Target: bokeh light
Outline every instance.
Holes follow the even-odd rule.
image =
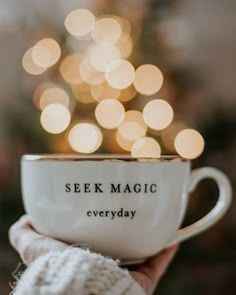
[[[78,44],[82,45],[82,43],[77,41],[92,41],[92,37],[90,31],[88,34],[81,36],[73,36],[75,37],[69,36],[73,38],[71,39],[73,39],[78,42]],[[85,43],[86,45],[86,42]]]
[[[79,69],[81,77],[83,80],[85,82],[91,85],[96,85],[100,84],[105,80],[105,76],[104,73],[100,72],[93,67],[88,58],[84,57],[80,64]]]
[[[133,85],[130,85],[130,86],[124,89],[122,89],[120,95],[118,99],[122,102],[127,102],[131,100],[135,97],[137,93],[136,90]]]
[[[109,64],[113,62],[114,61],[118,60],[121,58],[121,54],[117,46],[113,45],[95,45],[90,51],[89,55],[92,66],[99,71],[104,72],[105,72]]]
[[[142,138],[137,140],[133,145],[131,150],[131,154],[133,157],[140,158],[160,158],[161,154],[161,149],[159,143],[154,139],[150,137],[144,137]]]
[[[40,103],[41,96],[44,91],[50,88],[54,88],[59,86],[58,85],[54,83],[49,82],[45,82],[40,84],[35,88],[34,94],[33,92],[33,103],[37,109],[41,110]]]
[[[32,51],[32,59],[34,63],[41,67],[47,68],[53,66],[59,59],[61,55],[61,50],[59,45],[54,39],[50,38],[46,38],[39,41],[33,46]]]
[[[198,157],[202,154],[205,145],[204,140],[201,134],[197,131],[193,129],[184,129],[178,133],[175,139],[175,147],[178,154],[183,157],[187,159],[194,159]]]
[[[123,122],[118,128],[118,132],[121,136],[123,138],[127,140],[134,141],[146,135],[147,127],[146,123],[145,123],[142,115],[139,111],[133,110],[125,112],[125,117]]]
[[[71,35],[76,36],[82,36],[86,35],[91,32],[94,27],[95,23],[95,17],[92,12],[86,9],[78,9],[70,12],[67,16],[64,23],[67,30]]]
[[[143,116],[144,120],[149,127],[156,130],[161,130],[166,128],[172,122],[174,114],[171,105],[167,102],[163,100],[159,99],[154,99],[156,100],[152,100],[146,104],[143,110]]]
[[[95,101],[92,96],[91,93],[90,89],[90,85],[86,83],[82,83],[82,84],[74,86],[72,86],[72,90],[73,94],[77,101],[81,103],[86,104],[94,103]]]
[[[133,42],[130,36],[126,33],[122,33],[122,34],[116,44],[120,51],[121,55],[123,59],[127,59],[130,55],[132,51],[133,47]]]
[[[166,149],[170,152],[176,153],[176,149],[175,148],[174,143],[176,136],[181,130],[186,129],[186,125],[183,122],[179,121],[173,121],[166,129],[162,131],[161,136],[162,141]]]
[[[32,75],[37,75],[41,74],[46,71],[46,69],[45,67],[41,67],[34,63],[34,62],[32,58],[32,47],[25,52],[25,53],[22,59],[22,65],[25,71]]]
[[[70,100],[68,95],[66,91],[61,88],[57,87],[52,87],[54,88],[49,88],[44,91],[43,92],[40,97],[39,105],[42,111],[45,107],[46,107],[51,104],[61,104],[68,108],[69,106]]]
[[[125,139],[125,138],[121,136],[119,132],[117,132],[116,135],[116,140],[118,144],[123,150],[128,151],[130,152],[135,141]]]
[[[135,76],[135,70],[133,66],[129,61],[121,59],[121,60],[114,61],[114,62],[109,65],[108,66],[106,72],[106,79],[109,84],[114,88],[120,89],[124,89],[131,85],[133,83]]]
[[[87,49],[89,45],[93,44],[92,42],[91,35],[89,32],[89,34],[79,37],[81,36],[73,36],[69,35],[64,43],[64,48],[68,50],[66,51],[69,53],[75,53],[83,54],[86,49]]]
[[[141,66],[136,70],[134,84],[135,87],[138,92],[144,95],[152,95],[159,91],[163,83],[163,76],[161,72],[156,66],[150,64],[146,64]]]
[[[111,99],[105,99],[100,102],[97,106],[95,110],[95,115],[98,122],[101,126],[107,129],[112,129],[116,128],[123,122],[125,115],[125,110],[123,106],[120,102],[115,99],[109,98]]]
[[[113,18],[114,19],[118,22],[119,22],[120,26],[121,26],[122,32],[128,35],[132,34],[131,33],[131,25],[129,21],[127,19],[120,16],[118,16],[114,15]]]
[[[64,105],[58,104],[51,104],[44,108],[44,109],[41,114],[40,121],[44,129],[48,132],[54,134],[58,134],[64,131],[69,125],[71,119],[71,115],[69,111]]]
[[[112,18],[103,18],[96,21],[94,28],[91,33],[94,41],[99,44],[105,45],[109,44],[113,44],[117,42],[121,35],[121,27],[119,23],[119,22]]]
[[[178,153],[185,158],[194,159],[202,153],[204,146],[204,141],[200,134],[188,128],[180,121],[173,121],[174,117],[173,109],[167,101],[154,97],[147,97],[145,106],[144,96],[154,96],[158,91],[168,97],[172,84],[166,80],[163,88],[163,75],[160,69],[152,64],[142,64],[136,70],[130,60],[139,62],[140,58],[139,54],[132,53],[134,45],[140,34],[140,29],[131,33],[131,23],[123,17],[109,14],[96,17],[89,9],[77,9],[70,12],[65,19],[64,25],[69,33],[63,36],[63,58],[48,76],[62,85],[49,82],[44,82],[37,85],[33,95],[33,104],[42,111],[40,120],[43,127],[47,132],[56,134],[61,133],[68,128],[71,118],[71,114],[75,108],[79,112],[80,122],[71,129],[67,129],[67,134],[61,135],[59,142],[67,137],[66,145],[61,145],[65,150],[73,148],[76,152],[89,153],[95,152],[101,144],[102,136],[100,129],[92,122],[81,123],[81,119],[95,119],[104,129],[104,150],[114,152],[130,151],[133,156],[141,157],[159,157],[161,152],[160,144],[154,139],[148,136],[147,132],[153,137],[160,138],[164,150],[173,153]],[[58,42],[51,38],[43,38],[26,51],[22,59],[23,69],[33,75],[40,75],[58,62],[61,57],[61,48]],[[136,101],[129,102],[136,97]],[[90,138],[90,130],[93,138]],[[126,103],[127,112],[124,107]],[[81,139],[84,135],[85,141]],[[65,83],[67,88],[63,88]]]
[[[83,153],[92,153],[96,151],[100,146],[102,142],[102,134],[99,128],[93,124],[87,123],[81,123],[77,124],[70,130],[68,138],[70,144],[73,149],[78,152]]]
[[[111,87],[106,81],[101,84],[97,85],[92,85],[91,88],[91,93],[94,99],[99,102],[103,100],[104,99],[109,98],[113,98],[117,99],[120,95],[121,91],[112,87]]]
[[[59,70],[64,80],[68,83],[72,85],[77,85],[82,83],[83,81],[80,75],[79,67],[82,59],[82,56],[79,54],[72,54],[67,56],[62,60]]]

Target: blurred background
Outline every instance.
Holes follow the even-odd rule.
[[[81,148],[66,140],[67,130],[57,134],[48,133],[42,119],[40,100],[45,85],[58,85],[69,95],[69,111],[73,116],[72,123],[85,120],[95,122],[94,110],[100,99],[98,83],[93,83],[93,89],[84,82],[78,87],[77,82],[65,81],[71,78],[70,72],[63,72],[62,67],[63,58],[72,53],[84,55],[84,50],[91,44],[88,36],[73,39],[66,29],[64,23],[66,17],[73,9],[86,8],[100,16],[113,14],[121,17],[124,31],[131,41],[122,53],[136,68],[142,64],[155,64],[161,71],[165,82],[155,94],[136,93],[137,87],[119,93],[119,99],[126,111],[133,110],[142,111],[144,105],[153,99],[163,99],[171,105],[175,114],[175,118],[171,125],[163,130],[148,129],[146,135],[155,138],[159,143],[163,153],[176,154],[173,139],[178,131],[186,127],[197,129],[205,140],[205,151],[193,161],[193,168],[203,166],[214,166],[224,171],[230,178],[234,189],[236,181],[236,98],[235,75],[236,27],[235,22],[236,2],[231,0],[197,0],[132,0],[128,1],[94,0],[41,1],[31,0],[0,0],[0,233],[0,295],[9,294],[14,281],[13,274],[20,260],[8,241],[8,228],[24,213],[20,185],[20,158],[23,153],[63,153],[80,152]],[[236,268],[236,204],[234,199],[231,208],[226,216],[215,226],[205,233],[184,243],[181,247],[177,257],[158,287],[156,294],[168,295],[175,294],[203,294],[228,295],[235,294]],[[29,63],[22,59],[27,50],[43,38],[53,38],[61,47],[60,56],[49,69],[33,68],[34,74],[29,74]],[[208,212],[214,205],[217,199],[218,190],[212,181],[205,180],[191,196],[187,215],[184,225],[190,224]],[[103,135],[103,142],[95,149],[97,153],[128,153],[127,143],[118,142],[114,130],[100,128]]]

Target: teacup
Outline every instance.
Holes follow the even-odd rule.
[[[191,161],[173,157],[163,157],[159,159],[137,159],[122,155],[94,155],[90,156],[70,155],[25,155],[22,159],[22,188],[25,210],[30,216],[34,227],[40,233],[69,243],[82,245],[104,255],[120,259],[122,263],[133,263],[144,260],[165,248],[196,235],[210,227],[222,217],[229,207],[231,200],[231,188],[228,178],[217,169],[208,167],[190,171]],[[189,226],[179,229],[185,215],[189,194],[201,180],[207,178],[213,178],[219,187],[219,196],[216,205],[206,216]]]

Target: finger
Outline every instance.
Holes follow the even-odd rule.
[[[129,267],[129,269],[131,273],[135,272],[143,274],[152,281],[158,282],[157,281],[159,280],[166,270],[170,262],[173,258],[179,246],[175,246],[168,249],[166,249],[154,256],[149,258],[144,264],[137,266],[133,266]]]
[[[149,265],[152,270],[153,268],[153,279],[156,281],[158,281],[163,275],[166,271],[168,267],[172,261],[178,249],[178,245],[176,245],[163,251],[159,257],[157,255],[156,257],[154,256],[151,260],[150,258]]]
[[[156,255],[148,259],[145,263],[140,266],[137,266],[131,267],[130,275],[142,286],[146,293],[147,294],[153,294],[154,291],[157,284],[169,265],[174,256],[176,252],[178,247],[174,245],[174,247],[167,249]]]
[[[13,246],[19,253],[24,263],[28,265],[41,255],[50,251],[57,250],[62,250],[67,249],[68,245],[64,243],[41,235],[36,232],[31,225],[29,217],[24,216],[14,225],[11,228],[9,234],[11,242]]]
[[[172,247],[164,250],[158,254],[148,259],[148,260],[145,265],[144,264],[142,268],[141,266],[141,271],[145,273],[150,279],[156,283],[157,282],[158,282],[165,272],[168,267],[170,263],[173,259],[177,251],[178,247],[179,246],[174,246]]]
[[[9,239],[12,246],[17,250],[18,250],[21,236],[22,229],[32,228],[29,216],[25,215],[24,215],[14,224],[10,227],[9,232]]]

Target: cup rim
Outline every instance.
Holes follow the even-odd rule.
[[[182,162],[188,162],[189,160],[177,155],[163,155],[162,154],[160,158],[148,157],[134,157],[128,154],[89,154],[91,155],[85,154],[26,154],[21,157],[22,160],[33,161],[97,161],[108,160],[106,161],[113,160],[121,160],[125,161],[136,162],[141,160],[145,162],[145,160],[150,161],[157,162],[172,161],[176,159],[180,160]],[[160,160],[158,161],[155,160]]]

